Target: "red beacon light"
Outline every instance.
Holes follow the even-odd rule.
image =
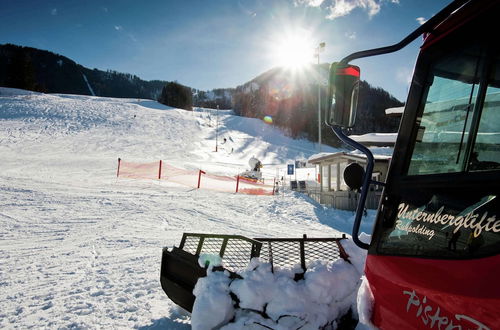
[[[349,65],[345,67],[338,67],[336,71],[336,75],[342,75],[351,76],[359,78],[360,76],[360,68],[357,66],[351,65]]]

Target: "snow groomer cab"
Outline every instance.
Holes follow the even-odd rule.
[[[368,159],[373,159],[369,150],[350,139],[345,132],[354,125],[360,68],[348,63],[359,58],[384,54],[397,51],[419,37],[424,39],[416,64],[386,183],[371,181],[372,161],[363,169],[353,167],[345,172],[346,178],[361,193],[353,230],[353,239],[359,247],[369,250],[365,270],[369,290],[373,298],[370,319],[373,324],[382,329],[500,329],[500,66],[499,38],[500,2],[484,0],[461,0],[453,2],[397,44],[355,53],[332,65],[330,73],[331,86],[330,91],[331,106],[326,115],[326,122],[340,139],[365,153]],[[361,242],[358,236],[367,191],[372,184],[384,185],[384,190],[379,206],[371,243]]]

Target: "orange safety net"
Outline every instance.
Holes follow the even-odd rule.
[[[143,163],[127,162],[119,159],[118,169],[117,173],[117,177],[131,178],[136,179],[159,179],[160,162]]]
[[[195,188],[197,187],[198,176],[199,172],[198,170],[188,170],[175,167],[168,164],[163,163],[162,170],[161,180],[164,180],[184,185]]]
[[[254,182],[253,180],[248,180],[245,178],[239,177],[238,193],[257,195],[273,195],[275,186],[273,181],[273,185],[265,184],[261,181]]]
[[[238,193],[248,194],[255,195],[274,195],[274,194],[273,190],[268,190],[260,188],[242,188],[244,189],[239,189]]]
[[[243,177],[241,177],[239,179],[241,182],[245,182],[257,184],[261,184],[264,183],[259,181],[259,180]]]
[[[252,180],[241,177],[226,176],[210,174],[200,170],[189,170],[178,168],[161,161],[150,163],[143,163],[125,162],[119,159],[117,174],[118,177],[132,178],[137,179],[158,179],[176,183],[195,188],[199,188],[225,192],[239,193],[257,195],[274,195],[274,185],[265,184],[260,181],[255,182]]]
[[[204,189],[208,189],[223,192],[235,192],[236,186],[236,179],[233,177],[217,175],[205,173],[202,173],[200,179],[200,188]]]

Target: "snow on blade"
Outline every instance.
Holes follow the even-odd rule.
[[[272,269],[270,264],[260,262],[258,258],[254,258],[245,271],[238,272],[242,279],[230,279],[227,271],[208,271],[208,275],[198,281],[194,291],[196,297],[192,317],[192,327],[196,330],[219,328],[224,329],[252,329],[259,325],[273,329],[312,329],[327,328],[336,329],[340,318],[351,312],[357,315],[357,304],[356,299],[363,272],[353,263],[340,259],[333,262],[317,261],[309,265],[302,280],[294,280],[295,274],[301,271],[300,267],[293,269]],[[366,252],[354,246],[351,241],[342,241],[351,254],[349,260],[363,261],[366,257]]]
[[[359,289],[357,299],[357,310],[359,322],[360,323],[359,330],[366,329],[376,329],[376,328],[371,321],[373,309],[374,299],[373,293],[372,293],[367,280],[365,276],[362,277],[362,282]]]

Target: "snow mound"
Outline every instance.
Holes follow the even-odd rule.
[[[76,95],[44,94],[1,88],[0,101],[0,288],[0,328],[30,328],[189,329],[190,316],[182,313],[164,293],[158,281],[162,247],[178,245],[183,232],[199,232],[241,235],[252,237],[301,237],[304,233],[311,237],[336,237],[341,235],[339,229],[349,230],[351,212],[327,209],[301,194],[285,192],[279,196],[252,196],[199,190],[159,181],[116,178],[118,157],[134,162],[149,162],[163,160],[164,164],[190,169],[200,169],[223,175],[233,175],[247,169],[249,157],[254,155],[263,162],[266,173],[275,174],[279,165],[283,166],[295,159],[309,158],[316,146],[310,141],[291,139],[275,128],[257,119],[234,116],[231,112],[202,109],[187,111],[167,107],[152,100],[125,99]],[[222,277],[218,285],[221,296],[229,286]],[[215,152],[216,122],[218,116],[219,152]],[[226,323],[229,314],[221,316],[215,324]],[[281,318],[280,324],[291,323],[296,318]],[[259,301],[247,299],[246,303],[258,305]]]
[[[374,297],[369,285],[367,278],[364,275],[362,278],[362,282],[359,289],[357,299],[357,309],[359,321],[360,325],[358,330],[369,329],[377,329],[371,321],[373,310],[374,301]]]
[[[0,87],[0,97],[4,96],[8,96],[27,95],[39,95],[43,93],[41,93],[36,92],[20,89],[3,87]]]
[[[284,192],[277,196],[254,196],[193,189],[158,180],[134,180],[117,178],[117,157],[134,162],[158,162],[180,168],[201,169],[224,176],[237,174],[248,167],[248,159],[253,155],[262,160],[266,174],[274,175],[282,167],[296,159],[308,158],[315,150],[314,142],[290,139],[277,129],[257,119],[235,116],[230,112],[211,109],[179,110],[150,100],[39,93],[0,87],[0,288],[0,328],[95,329],[190,329],[190,317],[168,299],[159,284],[159,269],[162,247],[177,245],[184,232],[201,232],[263,237],[303,237],[338,237],[344,231],[350,232],[352,212],[329,209],[298,193]],[[264,265],[238,285],[223,273],[215,274],[221,277],[208,291],[218,292],[218,296],[199,298],[201,308],[192,315],[195,328],[206,319],[216,325],[237,327],[237,323],[227,323],[237,314],[239,322],[254,320],[261,316],[253,311],[234,308],[226,290],[238,290],[243,305],[260,309],[267,303],[266,311],[275,318],[280,313],[276,302],[286,296],[270,297],[258,283],[261,278],[273,277],[271,282],[290,289],[289,298],[307,290],[315,294],[317,305],[328,308],[328,298],[317,291],[329,282],[322,274],[336,268],[343,274],[354,273],[351,265],[340,264],[331,266],[318,264],[302,282],[290,282],[294,270],[270,273]],[[299,314],[279,318],[279,325],[288,329],[301,320]],[[330,309],[342,310],[352,300],[349,296]],[[351,291],[343,287],[330,294],[340,299]],[[318,312],[308,320],[314,325],[327,312]],[[216,301],[228,314],[220,314],[216,321]],[[249,293],[256,287],[260,288],[262,298]],[[208,257],[203,263],[218,264],[217,260]],[[373,222],[374,212],[369,211],[367,221]],[[217,135],[219,140],[219,152],[214,152]],[[355,256],[350,253],[354,265]]]
[[[231,279],[229,272],[213,271],[209,269],[206,277],[199,279],[194,291],[196,298],[192,315],[192,327],[196,330],[219,328],[227,330],[248,329],[260,327],[275,329],[314,329],[325,328],[336,329],[341,318],[350,313],[357,317],[357,297],[363,272],[362,265],[366,257],[366,251],[359,249],[349,240],[343,240],[342,244],[349,254],[349,261],[339,259],[333,262],[315,261],[309,266],[302,279],[295,280],[296,273],[301,273],[300,267],[289,269],[272,269],[271,264],[261,262],[258,258],[254,258],[246,269],[238,273],[241,278]],[[363,308],[368,309],[365,302]]]

